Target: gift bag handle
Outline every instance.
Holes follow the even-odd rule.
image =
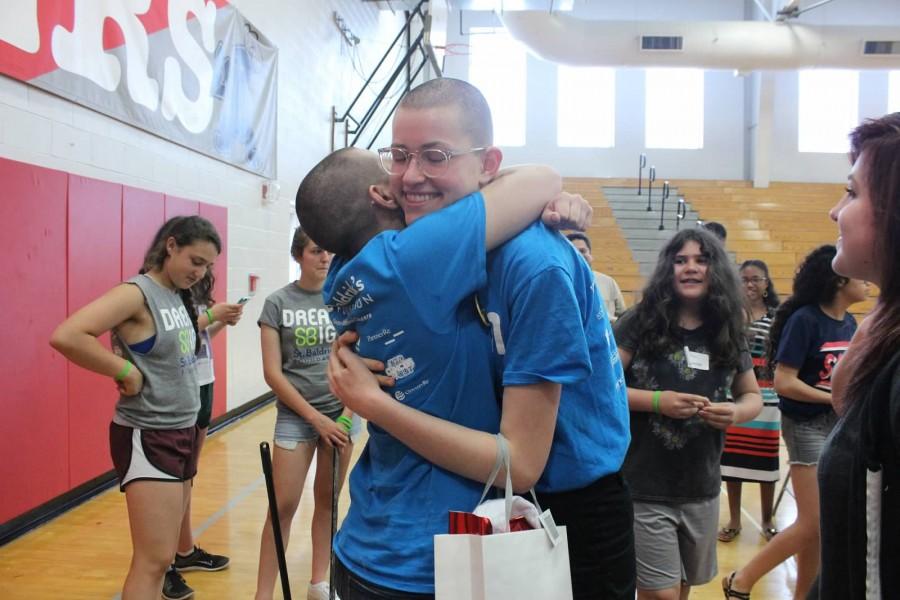
[[[507,440],[501,433],[497,433],[495,437],[497,441],[497,452],[494,466],[489,476],[478,504],[481,504],[493,486],[499,473],[501,466],[505,467],[506,477],[504,492],[505,516],[507,523],[511,518],[513,490],[511,479],[511,462],[509,449]],[[530,491],[534,504],[537,509],[538,513],[542,512],[533,487]]]

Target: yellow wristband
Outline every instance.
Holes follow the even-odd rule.
[[[661,391],[657,390],[653,392],[652,399],[652,409],[654,413],[660,414],[661,412],[660,407],[660,403]]]
[[[205,313],[208,319],[208,325],[210,325],[214,323],[215,322],[215,318],[212,313],[210,309],[205,309]]]

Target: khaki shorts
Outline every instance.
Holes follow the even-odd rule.
[[[719,515],[719,497],[689,503],[673,504],[634,501],[634,531],[637,568],[637,588],[645,590],[658,590],[672,588],[684,581],[691,586],[709,583],[717,574],[717,535]]]

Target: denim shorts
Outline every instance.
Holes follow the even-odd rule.
[[[317,442],[319,436],[317,430],[308,422],[282,403],[278,402],[274,440],[276,445],[287,450],[294,450],[298,443],[311,442]],[[356,414],[352,418],[353,423],[350,433],[351,442],[355,442],[359,435],[361,428],[361,420]],[[336,420],[343,413],[343,407],[339,405],[337,407],[323,414],[332,420]]]
[[[826,439],[836,424],[837,414],[831,410],[808,420],[797,420],[787,415],[782,414],[782,434],[788,453],[788,463],[794,465],[812,466],[817,464]]]

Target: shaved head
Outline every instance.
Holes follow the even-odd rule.
[[[412,89],[401,101],[398,109],[428,109],[449,106],[456,107],[460,128],[470,139],[473,145],[481,147],[491,146],[493,142],[493,129],[491,111],[482,93],[474,86],[462,80],[442,77],[430,80]]]
[[[376,153],[350,147],[333,152],[316,165],[303,180],[297,192],[295,207],[301,226],[319,246],[339,256],[351,258],[371,238],[382,230],[377,218],[368,191],[371,184],[386,183],[387,175],[382,171]]]

